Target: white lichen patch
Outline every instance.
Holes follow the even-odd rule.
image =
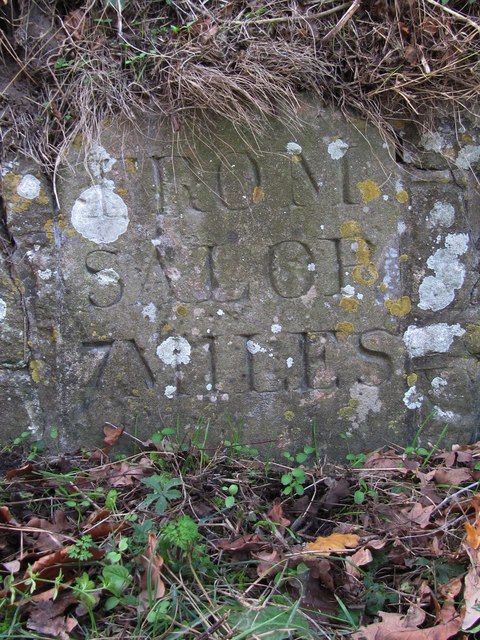
[[[267,349],[263,347],[257,343],[252,340],[247,340],[246,344],[247,350],[248,350],[250,354],[254,355],[258,353],[267,353]]]
[[[216,312],[216,314],[220,317],[224,315],[225,315],[225,313],[222,309],[218,309]]]
[[[38,271],[38,274],[39,278],[45,281],[49,280],[52,277],[52,273],[51,269],[50,269],[46,268],[48,269]]]
[[[445,240],[445,248],[437,250],[427,261],[427,265],[436,275],[425,277],[419,287],[419,308],[438,311],[447,307],[454,299],[456,290],[462,287],[465,276],[465,266],[457,259],[466,252],[468,247],[468,234],[448,234]]]
[[[120,280],[120,276],[114,269],[110,268],[106,268],[96,272],[93,276],[98,284],[101,286],[109,286],[113,284],[117,284]]]
[[[344,297],[351,298],[355,296],[355,289],[352,285],[347,285],[340,289]]]
[[[439,153],[447,146],[447,143],[442,135],[438,132],[427,132],[422,135],[420,141],[420,145],[427,151],[433,151]]]
[[[168,385],[165,387],[164,394],[168,399],[172,399],[174,396],[176,392],[176,387],[172,385]]]
[[[369,413],[380,413],[382,406],[382,404],[379,398],[379,387],[367,385],[357,381],[350,389],[350,397],[356,403],[355,414],[348,419],[356,428],[367,419]]]
[[[117,160],[111,157],[104,147],[96,143],[92,148],[87,158],[87,163],[92,175],[96,178],[103,178],[104,174],[110,172]]]
[[[417,390],[416,385],[411,386],[404,395],[403,400],[404,403],[408,409],[417,409],[421,407],[424,399],[424,396],[420,394]]]
[[[309,263],[307,266],[307,270],[311,272],[314,272],[316,270],[316,266],[315,263]]]
[[[275,334],[280,333],[282,329],[282,326],[279,324],[272,324],[271,327],[271,332]]]
[[[455,413],[451,411],[447,410],[447,411],[442,410],[439,406],[436,405],[432,408],[435,413],[435,418],[443,420],[450,422],[455,421],[456,417]]]
[[[185,338],[180,336],[171,336],[164,341],[157,347],[156,352],[161,361],[174,368],[182,364],[187,364],[190,362],[191,350],[191,346]]]
[[[448,228],[453,224],[455,216],[455,209],[451,203],[440,201],[436,201],[433,207],[429,213],[428,220],[431,226],[440,226]]]
[[[335,160],[341,159],[346,153],[349,147],[348,143],[347,143],[340,139],[332,141],[328,146],[328,152],[331,158]]]
[[[16,190],[18,195],[26,199],[32,200],[39,196],[41,188],[41,184],[39,180],[34,176],[30,174],[26,174],[18,185]]]
[[[5,319],[7,311],[7,307],[6,302],[2,299],[0,299],[0,321],[2,321]]]
[[[206,390],[209,391],[213,390],[212,389],[212,384],[210,383],[209,382],[206,386]]]
[[[403,336],[403,340],[408,352],[411,357],[421,357],[429,353],[447,353],[455,337],[460,337],[466,332],[459,324],[449,325],[445,323],[439,323],[423,327],[418,327],[411,325],[408,327]]]
[[[150,303],[142,308],[142,316],[149,319],[152,324],[156,319],[157,309],[155,305],[156,304]]]
[[[295,142],[288,142],[286,146],[287,153],[291,155],[298,155],[302,153],[302,146]]]
[[[434,395],[438,396],[442,394],[442,392],[447,385],[447,380],[439,376],[436,377],[431,380],[431,384],[432,390]]]
[[[287,368],[291,368],[292,367],[294,363],[294,359],[292,357],[288,357],[286,361]]]
[[[113,192],[112,185],[105,182],[99,185],[95,185],[85,190],[75,202],[71,212],[72,225],[83,237],[97,244],[110,243],[116,241],[127,229],[129,222],[127,206],[121,197]]]
[[[480,145],[467,145],[459,151],[455,164],[460,168],[466,170],[470,169],[472,164],[477,163],[480,159]]]

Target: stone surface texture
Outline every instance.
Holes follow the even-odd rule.
[[[343,455],[346,433],[354,451],[389,443],[407,444],[423,424],[422,442],[463,441],[478,439],[480,334],[478,270],[479,202],[474,175],[478,134],[473,124],[460,135],[449,122],[440,122],[438,131],[417,140],[407,123],[397,122],[398,135],[405,145],[400,159],[377,131],[306,100],[299,111],[299,127],[271,124],[261,136],[237,131],[224,121],[173,134],[169,123],[159,120],[106,124],[99,142],[87,146],[78,138],[56,180],[55,190],[32,162],[14,157],[1,171],[5,204],[0,263],[0,394],[3,441],[27,429],[38,438],[56,425],[63,449],[100,443],[103,421],[123,426],[140,439],[163,427],[177,425],[186,434],[207,423],[212,441],[226,434],[270,452],[301,449],[315,438],[320,454]]]

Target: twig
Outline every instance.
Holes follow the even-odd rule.
[[[354,0],[350,7],[334,28],[329,31],[322,39],[322,44],[325,44],[332,40],[335,36],[352,17],[359,8],[362,0]]]
[[[472,20],[467,16],[452,9],[446,5],[440,3],[435,0],[425,0],[430,4],[435,7],[440,9],[460,20],[468,24],[474,28],[474,29],[480,33],[480,25]]]
[[[430,517],[443,508],[447,504],[458,496],[466,492],[476,488],[480,485],[480,482],[476,482],[471,484],[446,497],[443,501],[438,504],[432,512]]]
[[[252,24],[257,25],[282,23],[283,22],[302,21],[316,19],[326,17],[351,6],[351,2],[346,2],[319,13],[311,15],[295,16],[271,18],[266,18],[257,20],[253,19],[235,20],[224,19],[222,22],[226,22],[231,25],[240,25],[244,26]],[[354,4],[358,0],[354,0]]]

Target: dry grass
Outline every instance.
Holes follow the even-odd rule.
[[[335,0],[273,0],[266,2],[235,0],[202,1],[198,0],[123,0],[123,10],[117,11],[117,0],[53,3],[46,0],[25,0],[20,7],[8,1],[0,25],[0,49],[5,65],[2,80],[0,123],[4,147],[16,146],[51,169],[67,143],[79,130],[95,137],[100,120],[121,114],[131,119],[140,112],[159,113],[169,118],[174,132],[198,113],[217,114],[257,130],[270,115],[289,117],[296,111],[298,91],[311,91],[326,103],[369,119],[388,131],[390,119],[404,117],[425,122],[439,106],[454,114],[461,109],[473,109],[479,92],[480,3],[454,0],[445,5],[433,0],[355,0],[346,3]]]

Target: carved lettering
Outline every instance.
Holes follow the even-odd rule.
[[[116,269],[116,252],[107,250],[96,250],[87,254],[85,261],[86,268],[91,276],[90,278],[92,290],[89,294],[89,300],[95,307],[106,308],[118,304],[122,298],[124,287],[123,281]]]
[[[255,201],[255,193],[260,187],[260,170],[255,160],[245,153],[232,153],[225,156],[221,161],[218,172],[218,190],[221,198],[226,207],[231,210],[241,210],[249,208],[252,200]]]
[[[278,243],[270,248],[269,259],[269,270],[272,287],[279,296],[286,298],[295,298],[305,295],[309,290],[313,284],[313,272],[309,266],[315,264],[312,253],[306,244],[296,241],[286,241]]]

